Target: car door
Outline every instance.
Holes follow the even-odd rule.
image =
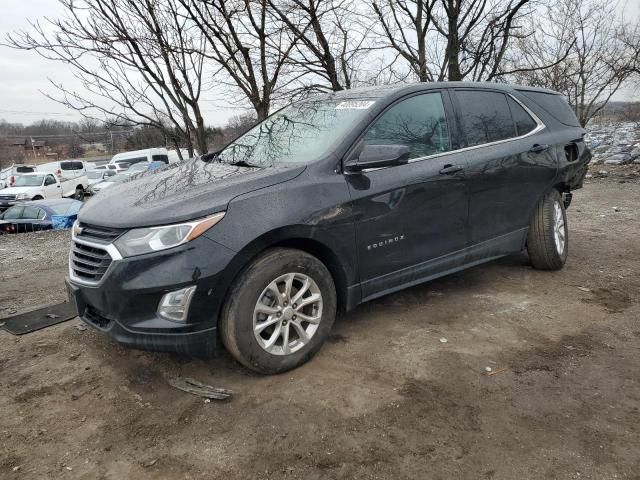
[[[62,195],[60,184],[56,180],[53,174],[47,174],[44,181],[44,190],[45,198],[52,198],[61,197]]]
[[[19,225],[17,227],[18,232],[28,232],[43,230],[43,221],[46,215],[44,210],[33,205],[25,205],[20,217]]]
[[[410,148],[410,157],[406,164],[346,175],[354,208],[358,260],[363,300],[422,280],[427,276],[448,267],[457,252],[462,252],[465,246],[468,203],[464,177],[465,162],[463,154],[452,151],[450,116],[451,108],[446,91],[432,91],[402,99],[385,110],[368,128],[348,159],[356,158],[365,145],[403,144]]]
[[[520,248],[527,228],[531,209],[555,174],[554,161],[538,137],[538,133],[543,127],[542,123],[511,96],[503,92],[477,89],[454,89],[454,99],[463,136],[466,140],[468,169],[467,174],[469,189],[469,245],[474,247],[480,256],[504,254]]]

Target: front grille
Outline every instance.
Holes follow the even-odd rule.
[[[94,240],[103,243],[110,243],[117,239],[125,231],[122,229],[117,229],[86,224],[80,222],[81,232],[76,236],[90,240]]]
[[[0,200],[5,200],[12,201],[16,199],[16,195],[2,194],[0,194]]]
[[[77,242],[73,242],[70,259],[70,266],[75,276],[80,279],[91,282],[99,282],[102,278],[112,262],[112,259],[108,252],[102,248],[90,246]]]
[[[102,329],[106,329],[112,321],[107,318],[98,310],[91,306],[86,306],[83,317],[97,327]]]

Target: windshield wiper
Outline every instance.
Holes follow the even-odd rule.
[[[262,166],[246,162],[247,161],[242,160],[240,161],[235,162],[231,163],[228,163],[228,165],[235,166],[251,168],[263,168]]]

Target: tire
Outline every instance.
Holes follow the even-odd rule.
[[[84,199],[85,194],[84,189],[80,188],[76,188],[75,192],[73,196],[73,199],[81,201]]]
[[[42,200],[43,198],[42,196],[38,195],[35,196],[31,199],[34,200]]]
[[[247,266],[231,287],[219,323],[221,339],[226,348],[238,362],[250,369],[263,374],[274,374],[287,371],[303,364],[314,356],[327,338],[335,320],[337,300],[333,278],[325,265],[316,258],[300,250],[285,248],[275,248],[265,252]],[[285,330],[288,330],[288,342],[285,348]],[[293,310],[294,302],[304,303]],[[289,285],[290,296],[283,295]],[[302,298],[296,300],[296,295],[301,291]],[[299,320],[302,316],[314,321]],[[280,296],[273,290],[274,283]],[[301,329],[307,340],[300,334]]]
[[[527,240],[527,247],[532,266],[537,269],[544,270],[560,270],[564,265],[568,255],[569,234],[565,207],[560,193],[554,189],[541,200],[537,205],[531,220]]]

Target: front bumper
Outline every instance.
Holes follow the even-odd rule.
[[[87,324],[108,335],[115,341],[124,345],[147,350],[168,351],[197,356],[210,355],[215,351],[216,345],[218,315],[227,290],[226,269],[236,253],[201,235],[198,239],[179,247],[159,252],[127,258],[114,260],[103,278],[96,285],[89,285],[71,275],[66,280],[70,300],[76,304],[79,315]],[[185,322],[175,322],[157,316],[158,303],[165,293],[192,285],[197,287]]]

